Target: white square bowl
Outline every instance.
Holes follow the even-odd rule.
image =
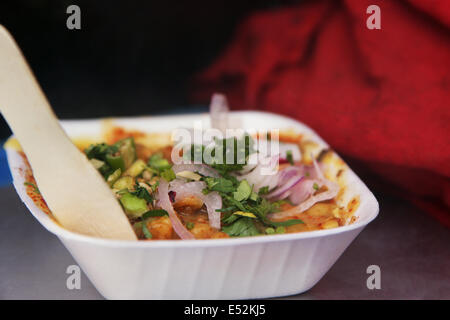
[[[349,168],[343,173],[346,184],[344,202],[354,197],[359,196],[359,205],[354,214],[358,219],[354,223],[333,229],[279,235],[225,239],[189,240],[129,241],[100,239],[73,233],[61,227],[37,206],[27,194],[23,172],[26,166],[20,154],[14,149],[6,148],[7,156],[15,187],[21,199],[37,220],[49,231],[59,238],[100,293],[107,299],[249,299],[284,296],[305,292],[315,285],[331,267],[348,246],[363,229],[369,223],[377,216],[379,209],[378,202],[366,186]],[[284,129],[291,128],[313,140],[324,148],[329,147],[315,132],[300,122],[278,115],[262,112],[232,112],[229,117],[234,127],[260,129]],[[190,128],[200,120],[204,128],[209,127],[209,116],[205,114],[112,119],[114,123],[122,127],[150,132],[167,132],[180,127]],[[101,138],[102,120],[61,121],[63,127],[71,137],[88,136]]]

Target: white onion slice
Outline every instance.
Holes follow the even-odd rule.
[[[211,127],[219,130],[225,133],[228,126],[228,113],[229,109],[227,99],[225,95],[217,93],[214,93],[211,100],[210,107],[210,113]]]
[[[280,171],[278,185],[283,185],[289,179],[294,176],[303,176],[304,174],[304,169],[303,167],[295,166],[290,166]]]
[[[318,180],[310,179],[304,179],[293,188],[292,188],[290,193],[289,196],[289,200],[295,205],[297,205],[303,202],[315,192],[314,185],[314,184],[318,182]]]
[[[266,195],[268,199],[269,198],[277,198],[281,196],[286,197],[286,192],[290,191],[299,183],[300,183],[303,178],[303,176],[299,175],[294,175],[282,184],[281,184],[279,188],[278,188]],[[280,198],[278,199],[282,199],[284,198]]]
[[[256,165],[253,170],[243,175],[237,176],[235,177],[240,181],[245,179],[251,185],[253,185],[253,191],[258,192],[260,188],[268,186],[270,190],[274,188],[278,185],[279,174],[277,171],[277,167],[279,158],[278,154],[274,156],[264,158],[261,162]],[[273,174],[266,174],[271,172]]]
[[[176,174],[183,171],[188,171],[197,172],[204,176],[219,178],[220,176],[216,170],[204,164],[176,164],[174,165],[173,165],[172,169],[174,172]]]
[[[170,219],[174,230],[180,238],[185,240],[188,239],[195,239],[192,233],[190,233],[187,229],[182,223],[178,217],[173,207],[168,195],[169,191],[169,185],[165,179],[160,179],[158,188],[159,206],[163,209],[167,211],[169,215],[169,219]]]
[[[269,215],[270,218],[283,218],[293,216],[302,212],[312,207],[316,203],[318,202],[332,199],[337,196],[340,187],[335,183],[326,179],[315,158],[313,156],[313,168],[305,168],[312,178],[306,179],[305,184],[299,184],[296,186],[297,190],[291,190],[290,198],[293,203],[299,203],[297,206],[286,211],[274,213]],[[314,195],[312,191],[315,182],[319,188],[326,185],[327,190]],[[311,192],[309,197],[308,192]]]
[[[187,197],[193,196],[201,200],[205,205],[207,209],[208,213],[208,217],[210,225],[215,228],[220,229],[221,225],[221,213],[215,210],[222,208],[222,199],[220,195],[216,192],[211,192],[206,195],[202,192],[206,187],[205,182],[199,181],[184,183],[175,180],[171,182],[169,191],[175,192],[175,202]]]
[[[247,162],[247,164],[243,166],[243,168],[238,172],[241,174],[246,174],[253,170],[258,164],[258,153],[253,153],[249,155]]]
[[[332,199],[338,194],[339,188],[336,184],[328,180],[325,184],[327,186],[328,190],[317,194],[310,197],[305,201],[295,207],[285,211],[269,214],[269,218],[273,218],[276,219],[289,217],[294,216],[300,213],[305,211],[310,208],[316,203],[318,202]]]

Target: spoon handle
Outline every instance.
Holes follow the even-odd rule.
[[[0,110],[20,143],[30,164],[39,189],[53,214],[60,224],[69,230],[88,235],[105,238],[136,240],[136,237],[128,220],[116,198],[101,176],[71,141],[58,122],[46,98],[38,84],[19,49],[7,30],[0,25]]]

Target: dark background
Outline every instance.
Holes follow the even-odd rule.
[[[0,23],[12,33],[22,50],[56,113],[59,118],[77,118],[170,113],[187,110],[189,103],[187,99],[187,85],[192,75],[207,67],[220,53],[230,39],[238,22],[252,11],[260,9],[268,9],[292,3],[294,1],[228,1],[220,0],[210,1],[202,0],[180,1],[94,1],[36,0],[2,1],[0,3]],[[81,10],[81,30],[69,30],[66,26],[67,15],[66,10],[70,4],[77,4]],[[4,139],[11,133],[2,117],[0,123],[0,138]]]

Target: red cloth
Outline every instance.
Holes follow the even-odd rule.
[[[234,38],[223,54],[207,70],[196,77],[192,96],[194,100],[206,102],[212,92],[221,91],[227,94],[232,108],[268,110],[293,117],[312,127],[342,155],[361,160],[372,170],[383,177],[414,202],[427,210],[445,224],[450,227],[450,96],[450,0],[421,1],[417,0],[401,1],[348,0],[344,1],[316,1],[295,6],[253,14],[240,25]],[[381,30],[369,30],[366,26],[367,6],[377,4],[381,10]]]

